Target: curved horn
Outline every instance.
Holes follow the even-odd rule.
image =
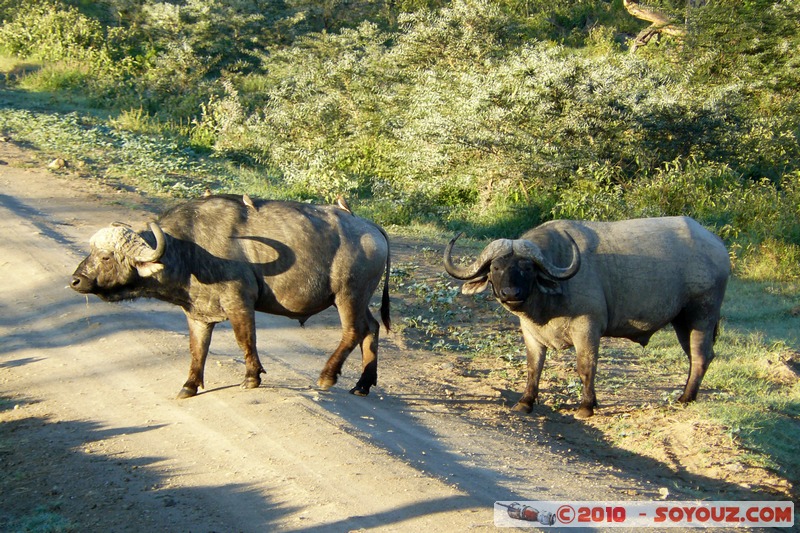
[[[571,236],[567,234],[571,244],[572,254],[572,259],[571,264],[566,267],[557,267],[544,257],[542,250],[536,245],[529,241],[521,239],[513,241],[513,249],[515,253],[529,258],[549,276],[555,280],[567,280],[574,276],[579,270],[581,263],[580,251],[577,244]]]
[[[469,280],[474,279],[482,275],[488,264],[495,258],[512,252],[512,241],[508,239],[499,239],[492,242],[485,248],[477,259],[470,265],[466,267],[459,267],[453,264],[451,256],[452,249],[456,241],[461,235],[459,232],[448,244],[444,254],[444,264],[446,272],[454,278],[462,280]]]
[[[143,245],[140,250],[135,256],[136,261],[141,263],[156,262],[163,256],[166,246],[166,239],[163,232],[156,222],[150,222],[149,226],[155,237],[156,241],[156,247],[152,248],[143,241]]]

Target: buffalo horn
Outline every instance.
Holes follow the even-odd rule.
[[[555,280],[566,280],[574,276],[580,268],[581,260],[579,248],[572,237],[567,235],[570,241],[572,250],[572,260],[570,265],[566,267],[557,267],[545,258],[540,247],[527,240],[519,239],[513,241],[513,252],[518,255],[529,258],[550,277]]]
[[[143,241],[143,245],[135,256],[136,261],[141,263],[156,262],[163,256],[166,245],[166,240],[163,232],[156,222],[150,222],[149,226],[155,237],[156,241],[156,247],[152,248]]]
[[[446,272],[454,278],[462,280],[471,280],[483,275],[486,268],[494,258],[503,256],[512,253],[513,248],[511,239],[499,239],[492,242],[485,248],[477,259],[471,265],[464,267],[459,267],[453,264],[451,256],[452,249],[456,241],[461,235],[459,232],[448,244],[444,256],[444,264]]]

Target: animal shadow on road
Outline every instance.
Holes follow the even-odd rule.
[[[353,431],[418,469],[421,474],[433,475],[463,492],[464,496],[446,503],[453,508],[466,508],[478,502],[490,507],[497,500],[533,501],[538,500],[690,500],[700,499],[731,500],[762,500],[766,496],[737,485],[695,474],[619,448],[607,441],[602,433],[583,422],[539,404],[531,415],[512,413],[496,397],[479,395],[453,396],[390,392],[380,398],[380,416],[369,402],[375,400],[350,397],[336,390],[331,401],[320,404],[346,421]],[[372,517],[386,527],[411,513],[429,512],[425,506]],[[517,399],[519,394],[503,390],[503,395]]]
[[[0,479],[0,531],[155,531],[178,526],[188,531],[227,531],[235,522],[234,518],[210,511],[225,508],[225,502],[241,500],[270,509],[265,515],[278,519],[297,510],[293,507],[275,504],[260,491],[256,491],[243,484],[234,483],[211,487],[175,487],[157,465],[165,459],[157,456],[134,456],[109,448],[118,438],[161,429],[160,424],[108,428],[91,421],[74,420],[53,422],[46,413],[41,413],[36,402],[20,397],[0,396],[0,457],[4,472]],[[269,531],[271,520],[257,525]]]
[[[267,389],[299,399],[318,396],[318,401],[307,402],[345,431],[403,461],[424,476],[434,477],[456,489],[456,494],[318,526],[303,526],[304,531],[337,531],[355,526],[376,527],[400,524],[411,517],[482,507],[489,509],[496,500],[657,499],[667,487],[671,499],[694,499],[693,488],[703,487],[705,497],[716,499],[763,499],[737,486],[671,468],[657,461],[618,449],[591,426],[539,405],[531,416],[510,414],[502,399],[516,400],[515,393],[501,390],[501,398],[489,395],[421,393],[413,380],[406,386],[396,377],[387,390],[376,390],[366,398],[355,397],[339,386],[326,393],[300,386],[294,381],[271,381],[254,391],[230,391],[231,395],[247,395],[256,400]],[[192,521],[202,520],[202,529],[228,530],[237,518],[223,513],[224,502],[234,500],[259,510],[260,523],[246,526],[263,530],[279,525],[284,518],[298,512],[299,507],[275,503],[263,489],[240,483],[195,487],[170,486],[168,477],[158,465],[164,457],[142,457],[107,449],[95,454],[91,449],[122,435],[156,431],[159,424],[107,428],[86,420],[48,421],[46,409],[17,395],[0,397],[0,453],[8,473],[1,481],[0,529],[13,529],[27,517],[48,508],[90,530],[156,529],[162,524],[181,524],[193,530]],[[186,362],[185,327],[181,313],[157,308],[143,314],[140,306],[99,304],[106,313],[90,312],[87,318],[83,301],[71,294],[45,315],[31,313],[23,321],[32,332],[48,323],[49,333],[43,336],[13,332],[2,340],[2,371],[16,371],[41,364],[41,358],[25,356],[13,360],[15,352],[32,348],[46,352],[126,331],[155,344],[157,351],[168,352],[181,369]],[[291,369],[310,384],[315,382],[317,368]],[[142,361],[133,359],[116,371],[142,373]],[[235,385],[221,385],[207,392],[216,396]],[[86,515],[84,502],[88,503],[99,512]],[[321,343],[320,363],[326,353]]]

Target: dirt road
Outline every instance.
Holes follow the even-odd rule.
[[[378,387],[365,399],[347,393],[357,379],[360,354],[353,354],[338,385],[326,393],[313,388],[320,369],[339,339],[338,318],[332,310],[310,320],[304,329],[284,318],[259,315],[258,346],[267,373],[260,389],[240,390],[245,367],[229,327],[216,329],[206,372],[206,390],[192,400],[174,399],[189,370],[186,322],[180,309],[153,301],[109,305],[91,296],[88,300],[67,288],[69,277],[86,250],[89,236],[113,219],[141,226],[151,215],[143,197],[94,182],[21,166],[29,155],[9,143],[1,143],[0,190],[0,452],[4,475],[0,487],[0,530],[31,514],[52,512],[82,531],[426,531],[492,530],[494,500],[611,500],[659,498],[659,484],[599,460],[579,457],[545,422],[524,418],[502,429],[462,415],[464,404],[498,403],[493,396],[432,393],[414,373],[435,355],[400,351],[391,335],[382,334]]]

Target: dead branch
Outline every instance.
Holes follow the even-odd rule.
[[[682,38],[685,34],[685,30],[681,25],[677,24],[666,15],[651,8],[641,6],[637,0],[623,0],[623,4],[627,12],[635,18],[651,23],[651,25],[641,31],[634,40],[631,52],[635,51],[637,47],[646,45],[652,38],[662,34],[670,35],[675,37]]]

